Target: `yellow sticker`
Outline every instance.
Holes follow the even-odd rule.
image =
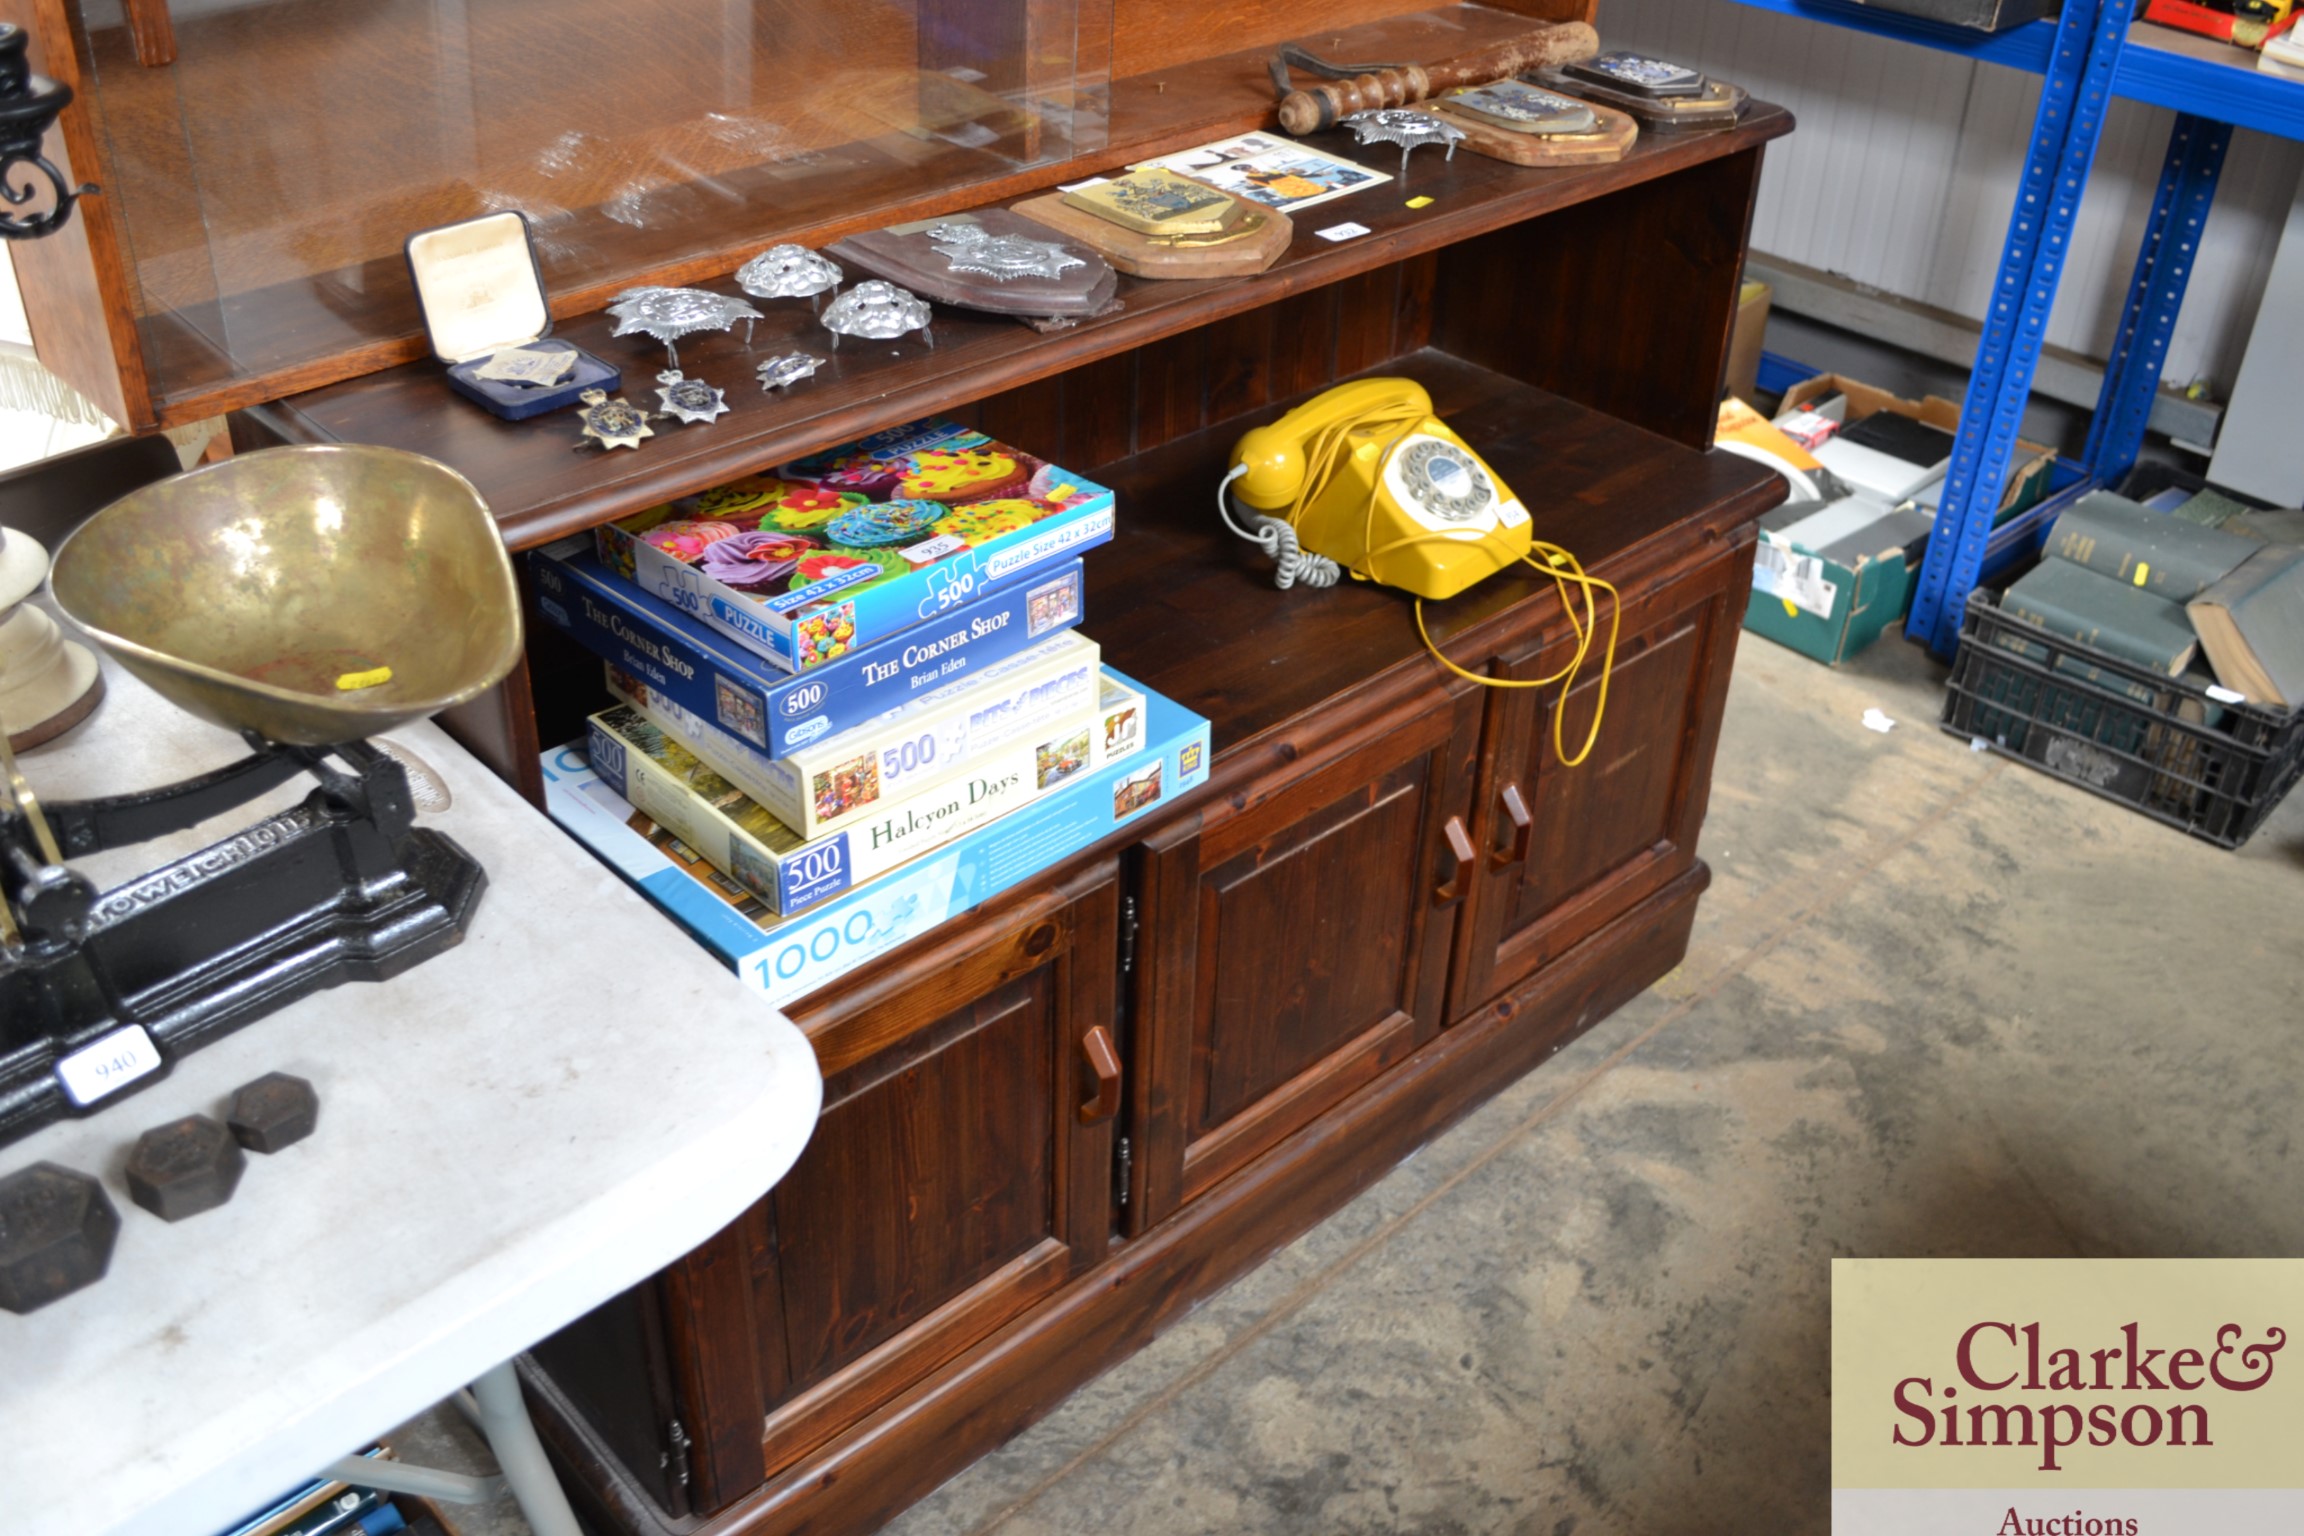
[[[1429,205],[1434,201],[1433,197],[1421,195],[1407,200],[1405,206],[1411,209],[1419,209]]]
[[[1783,606],[1788,617],[1797,617],[1800,611],[1796,604],[1789,599],[1781,599]]]
[[[380,666],[372,669],[342,674],[336,679],[335,687],[340,691],[355,691],[381,685],[391,680],[393,670],[388,666]]]
[[[2136,570],[2134,578],[2134,586],[2143,587],[2146,583],[2150,568],[2147,562],[2139,561]]]

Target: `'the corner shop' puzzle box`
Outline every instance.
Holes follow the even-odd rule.
[[[688,616],[615,579],[587,554],[581,535],[533,551],[529,560],[539,614],[589,649],[695,713],[779,759],[820,738],[838,734],[971,676],[1080,620],[1084,591],[1083,565],[1076,559],[1065,561],[1030,583],[1004,586],[908,631],[892,635],[805,676],[782,671]]]
[[[1068,784],[911,862],[787,919],[776,918],[753,895],[717,876],[704,861],[635,812],[592,772],[579,741],[541,754],[550,816],[735,969],[744,983],[778,1006],[796,1000],[1021,882],[1207,781],[1212,756],[1208,721],[1158,694],[1129,683],[1147,696],[1146,749]]]
[[[784,668],[796,672],[824,664],[1112,538],[1114,493],[1028,454],[946,421],[929,418],[607,524],[595,531],[597,558],[614,573]]]

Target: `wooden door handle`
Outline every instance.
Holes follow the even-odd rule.
[[[1081,1039],[1081,1052],[1096,1080],[1096,1096],[1078,1107],[1078,1118],[1081,1124],[1096,1124],[1113,1116],[1119,1108],[1121,1093],[1121,1064],[1111,1035],[1103,1025],[1091,1027]]]
[[[1491,854],[1491,866],[1501,869],[1526,860],[1530,851],[1533,827],[1533,820],[1519,786],[1508,782],[1503,787],[1500,797],[1502,808],[1514,827],[1513,838],[1509,851],[1499,850]]]
[[[1447,906],[1461,899],[1468,889],[1478,860],[1477,854],[1460,816],[1450,815],[1444,824],[1443,832],[1454,860],[1454,876],[1433,893],[1435,906]]]

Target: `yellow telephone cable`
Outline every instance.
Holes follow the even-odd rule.
[[[1552,735],[1555,755],[1564,767],[1578,767],[1590,754],[1604,715],[1620,628],[1621,596],[1610,583],[1586,573],[1572,554],[1545,541],[1533,540],[1533,551],[1544,556],[1542,563],[1530,555],[1517,558],[1553,580],[1577,643],[1573,653],[1560,671],[1535,679],[1500,679],[1473,673],[1449,660],[1430,637],[1423,613],[1423,598],[1413,599],[1419,636],[1432,656],[1451,674],[1488,688],[1538,688],[1561,682],[1563,697],[1553,712]],[[1305,508],[1325,489],[1353,432],[1369,428],[1385,434],[1378,443],[1379,466],[1425,414],[1420,408],[1390,404],[1335,422],[1315,435],[1306,446],[1307,471],[1284,520],[1295,528]],[[1610,597],[1610,625],[1591,725],[1579,750],[1572,758],[1565,752],[1563,730],[1567,699],[1597,631],[1596,588]],[[1370,575],[1351,572],[1355,580],[1376,579],[1376,557],[1428,541],[1462,542],[1443,532],[1416,533],[1377,547],[1371,543],[1381,474],[1372,475],[1362,537]],[[1580,620],[1569,588],[1581,590],[1584,612]]]

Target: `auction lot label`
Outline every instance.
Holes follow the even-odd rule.
[[[2304,1346],[2286,1347],[2304,1325],[2304,1260],[1857,1260],[1834,1261],[1832,1286],[1833,1530],[1836,1536],[2249,1536],[2304,1533]]]

